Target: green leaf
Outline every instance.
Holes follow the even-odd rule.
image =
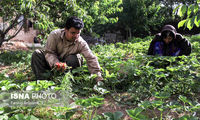
[[[72,110],[68,110],[65,114],[65,116],[67,120],[71,120],[69,119],[76,113],[77,109],[70,109]]]
[[[180,6],[179,4],[173,11],[174,15],[175,13],[178,9]]]
[[[8,120],[8,116],[6,115],[0,115],[0,120]]]
[[[103,113],[104,117],[108,119],[106,120],[113,120],[114,118],[113,113],[109,112],[105,112],[107,113]]]
[[[195,15],[195,19],[194,23],[198,28],[199,26],[199,24],[197,19],[199,18],[196,16]]]
[[[199,6],[196,4],[195,3],[193,11],[195,15],[198,11],[199,9]]]
[[[113,113],[109,112],[103,113],[103,114],[107,119],[108,120],[117,120],[121,119],[121,118],[123,115],[123,113],[119,111]]]
[[[15,116],[16,120],[24,120],[24,116],[21,112],[20,114],[16,114]]]
[[[190,5],[188,8],[187,13],[188,18],[189,17],[193,11],[194,9],[194,5]]]
[[[169,108],[172,109],[178,109],[182,108],[182,104],[178,103],[180,102],[175,101],[171,101],[168,105]]]
[[[152,101],[152,105],[155,109],[156,108],[163,105],[164,102],[160,101],[155,100],[157,101]]]
[[[178,23],[178,28],[183,27],[185,23],[187,20],[187,19],[183,20]]]
[[[126,110],[126,111],[130,117],[134,119],[135,120],[148,120],[149,118],[143,115],[142,112],[144,109],[140,107],[138,107],[132,110]]]
[[[191,116],[187,115],[185,115],[180,118],[177,120],[199,120],[198,117]]]
[[[40,119],[32,115],[29,116],[25,119],[28,120],[38,120]]]
[[[195,21],[194,22],[197,27],[199,27],[200,25],[200,14],[196,16],[195,17]]]
[[[188,6],[184,5],[180,7],[178,11],[178,15],[181,17],[183,17],[187,10],[187,7]]]
[[[179,98],[182,102],[187,103],[192,106],[194,105],[184,96],[180,95]]]
[[[30,10],[32,7],[32,3],[30,1],[27,6]]]
[[[91,97],[87,99],[80,99],[76,100],[76,104],[80,105],[84,107],[92,107],[90,106],[94,107],[97,107],[103,104],[103,102],[104,98],[94,97],[96,96],[92,97]]]
[[[162,99],[166,99],[170,97],[170,93],[166,92],[157,92],[153,95],[157,98]]]
[[[164,109],[162,108],[158,108],[159,111],[164,111]]]
[[[190,109],[193,111],[195,111],[200,110],[200,104],[198,104],[196,105]]]
[[[119,120],[123,115],[123,113],[119,111],[118,111],[114,113],[114,120]]]
[[[9,120],[16,120],[16,118],[14,116],[8,119]]]
[[[149,108],[150,106],[151,108],[151,103],[148,101],[144,101],[140,104],[139,105],[139,106],[144,108],[145,109]]]
[[[188,20],[187,24],[187,28],[190,30],[193,28],[195,19],[195,16],[194,16]]]
[[[4,112],[4,108],[2,108],[4,107],[0,108],[0,114],[3,114]]]

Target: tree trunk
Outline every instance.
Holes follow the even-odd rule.
[[[127,29],[127,33],[126,38],[127,40],[132,37],[132,35],[131,28],[127,26],[126,31]]]
[[[132,38],[132,35],[131,28],[127,29],[129,30],[129,38]]]
[[[0,47],[1,47],[4,41],[5,36],[4,38],[5,35],[0,35]]]
[[[17,17],[16,15],[16,18],[11,22],[13,23],[9,24],[8,28],[7,26],[5,30],[0,30],[0,47],[1,47],[4,41],[8,41],[13,38],[22,30],[23,26],[24,25],[22,25],[16,28],[18,28],[18,31],[17,29],[13,35],[7,35],[10,37],[6,38],[5,37],[9,32],[10,30],[17,26],[21,23],[22,23],[23,20],[22,20],[18,22],[18,20],[20,16],[19,14]]]
[[[23,25],[24,31],[27,32],[29,31],[28,22],[28,21],[24,16]]]

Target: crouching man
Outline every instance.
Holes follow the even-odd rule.
[[[101,75],[100,66],[98,62],[97,57],[93,54],[88,45],[83,39],[80,35],[81,31],[84,26],[84,23],[79,18],[75,17],[71,17],[67,19],[64,29],[58,29],[51,32],[47,39],[47,42],[44,50],[36,50],[32,55],[31,66],[34,73],[36,77],[36,79],[42,80],[43,79],[49,79],[44,75],[49,71],[50,71],[55,68],[57,70],[61,72],[65,71],[67,65],[68,66],[72,67],[72,69],[79,67],[82,65],[82,58],[80,54],[82,54],[86,60],[88,67],[89,71],[91,74],[95,74],[97,75],[96,79],[97,83],[98,81],[102,81],[103,79]]]

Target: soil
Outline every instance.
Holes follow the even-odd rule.
[[[127,106],[122,105],[118,105],[115,100],[114,100],[112,96],[106,96],[104,99],[104,103],[97,111],[98,114],[103,114],[101,113],[109,112],[113,113],[119,111],[123,113],[124,114],[123,116],[123,120],[132,120],[128,115],[126,112],[127,108],[128,109],[132,107],[125,105]]]
[[[25,30],[21,30],[17,35],[17,36],[8,41],[4,42],[3,43],[1,47],[0,46],[0,51],[7,50],[28,50],[28,46],[27,48],[26,43],[34,43],[34,37],[36,37],[37,33],[37,31],[32,28],[29,28],[29,31],[25,32],[23,31]],[[15,30],[12,30],[8,33],[11,35],[13,35],[15,32]]]

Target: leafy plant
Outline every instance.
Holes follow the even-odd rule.
[[[21,114],[17,114],[7,120],[39,120],[39,118],[36,118],[36,117],[32,115],[28,116],[24,116],[24,115],[20,113]]]
[[[140,106],[134,109],[130,110],[126,110],[126,111],[131,118],[138,120],[143,119],[148,120],[153,119],[157,119],[161,120],[163,119],[167,119],[168,116],[170,112],[177,111],[179,111],[179,114],[183,114],[185,115],[179,118],[175,118],[175,120],[190,119],[199,119],[198,117],[194,116],[194,112],[195,114],[198,110],[199,112],[199,103],[195,105],[192,104],[186,97],[180,96],[179,97],[180,100],[184,103],[182,107],[181,103],[173,102],[168,102],[168,99],[170,96],[171,95],[165,92],[158,93],[158,92],[154,95],[157,100],[149,101],[144,101],[138,105]],[[152,117],[152,114],[150,119],[150,114],[148,114],[149,112],[154,114],[153,115]],[[188,104],[187,107],[185,106],[186,102]],[[155,111],[159,111],[159,113],[157,112]]]
[[[103,95],[100,97],[95,96],[100,94],[94,91],[95,83],[95,75],[90,75],[86,63],[86,61],[82,67],[63,74],[56,74],[52,76],[52,80],[34,80],[34,76],[30,67],[31,51],[21,52],[23,51],[10,52],[12,51],[1,52],[0,57],[0,63],[3,67],[6,65],[5,69],[1,69],[0,78],[0,88],[5,91],[12,90],[55,90],[53,91],[64,90],[66,95],[65,103],[65,107],[55,107],[41,108],[40,106],[27,110],[27,108],[11,108],[7,111],[5,106],[0,111],[1,117],[6,119],[15,115],[22,113],[26,117],[32,115],[39,118],[56,119],[65,119],[69,118],[71,119],[78,115],[84,119],[92,118],[95,120],[102,120],[106,119],[104,115],[97,115],[97,110],[103,103],[104,96],[112,96],[115,102],[120,105],[134,106],[139,105],[135,109],[131,109],[126,111],[128,115],[134,119],[146,119],[150,118],[165,119],[176,119],[176,114],[177,115],[184,114],[177,119],[195,119],[200,116],[199,107],[199,99],[200,85],[199,80],[200,74],[200,58],[199,51],[200,53],[198,38],[193,36],[188,38],[191,42],[193,47],[191,56],[185,56],[171,57],[163,56],[148,56],[146,52],[149,46],[152,37],[151,36],[144,38],[135,38],[131,39],[126,43],[121,43],[93,46],[92,49],[93,53],[97,56],[100,64],[104,81],[104,88],[111,94]],[[112,118],[119,113],[108,113],[107,119]],[[69,101],[75,100],[74,106]],[[80,109],[76,107],[76,105],[80,105]],[[153,96],[154,99],[147,101]],[[94,96],[96,97],[87,97],[89,96]]]
[[[102,114],[106,117],[104,118],[108,118],[105,120],[120,120],[122,118],[123,114],[122,112],[118,111],[113,113],[111,112],[107,112]]]
[[[83,106],[82,107],[81,109],[83,110],[81,110],[83,113],[82,118],[85,119],[91,119],[96,116],[96,111],[99,106],[103,104],[103,102],[104,98],[101,98],[97,96],[93,96],[95,97],[91,97],[86,99],[80,99],[76,100],[76,104],[79,105]]]
[[[178,6],[174,9],[174,13],[177,12],[177,13],[182,19],[178,24],[178,26],[179,28],[185,26],[186,29],[187,27],[190,31],[194,26],[195,24],[198,28],[200,24],[199,17],[199,11],[198,13],[199,8],[198,3],[199,5],[200,1],[198,0],[193,4],[183,4]],[[185,18],[183,17],[188,16]]]

